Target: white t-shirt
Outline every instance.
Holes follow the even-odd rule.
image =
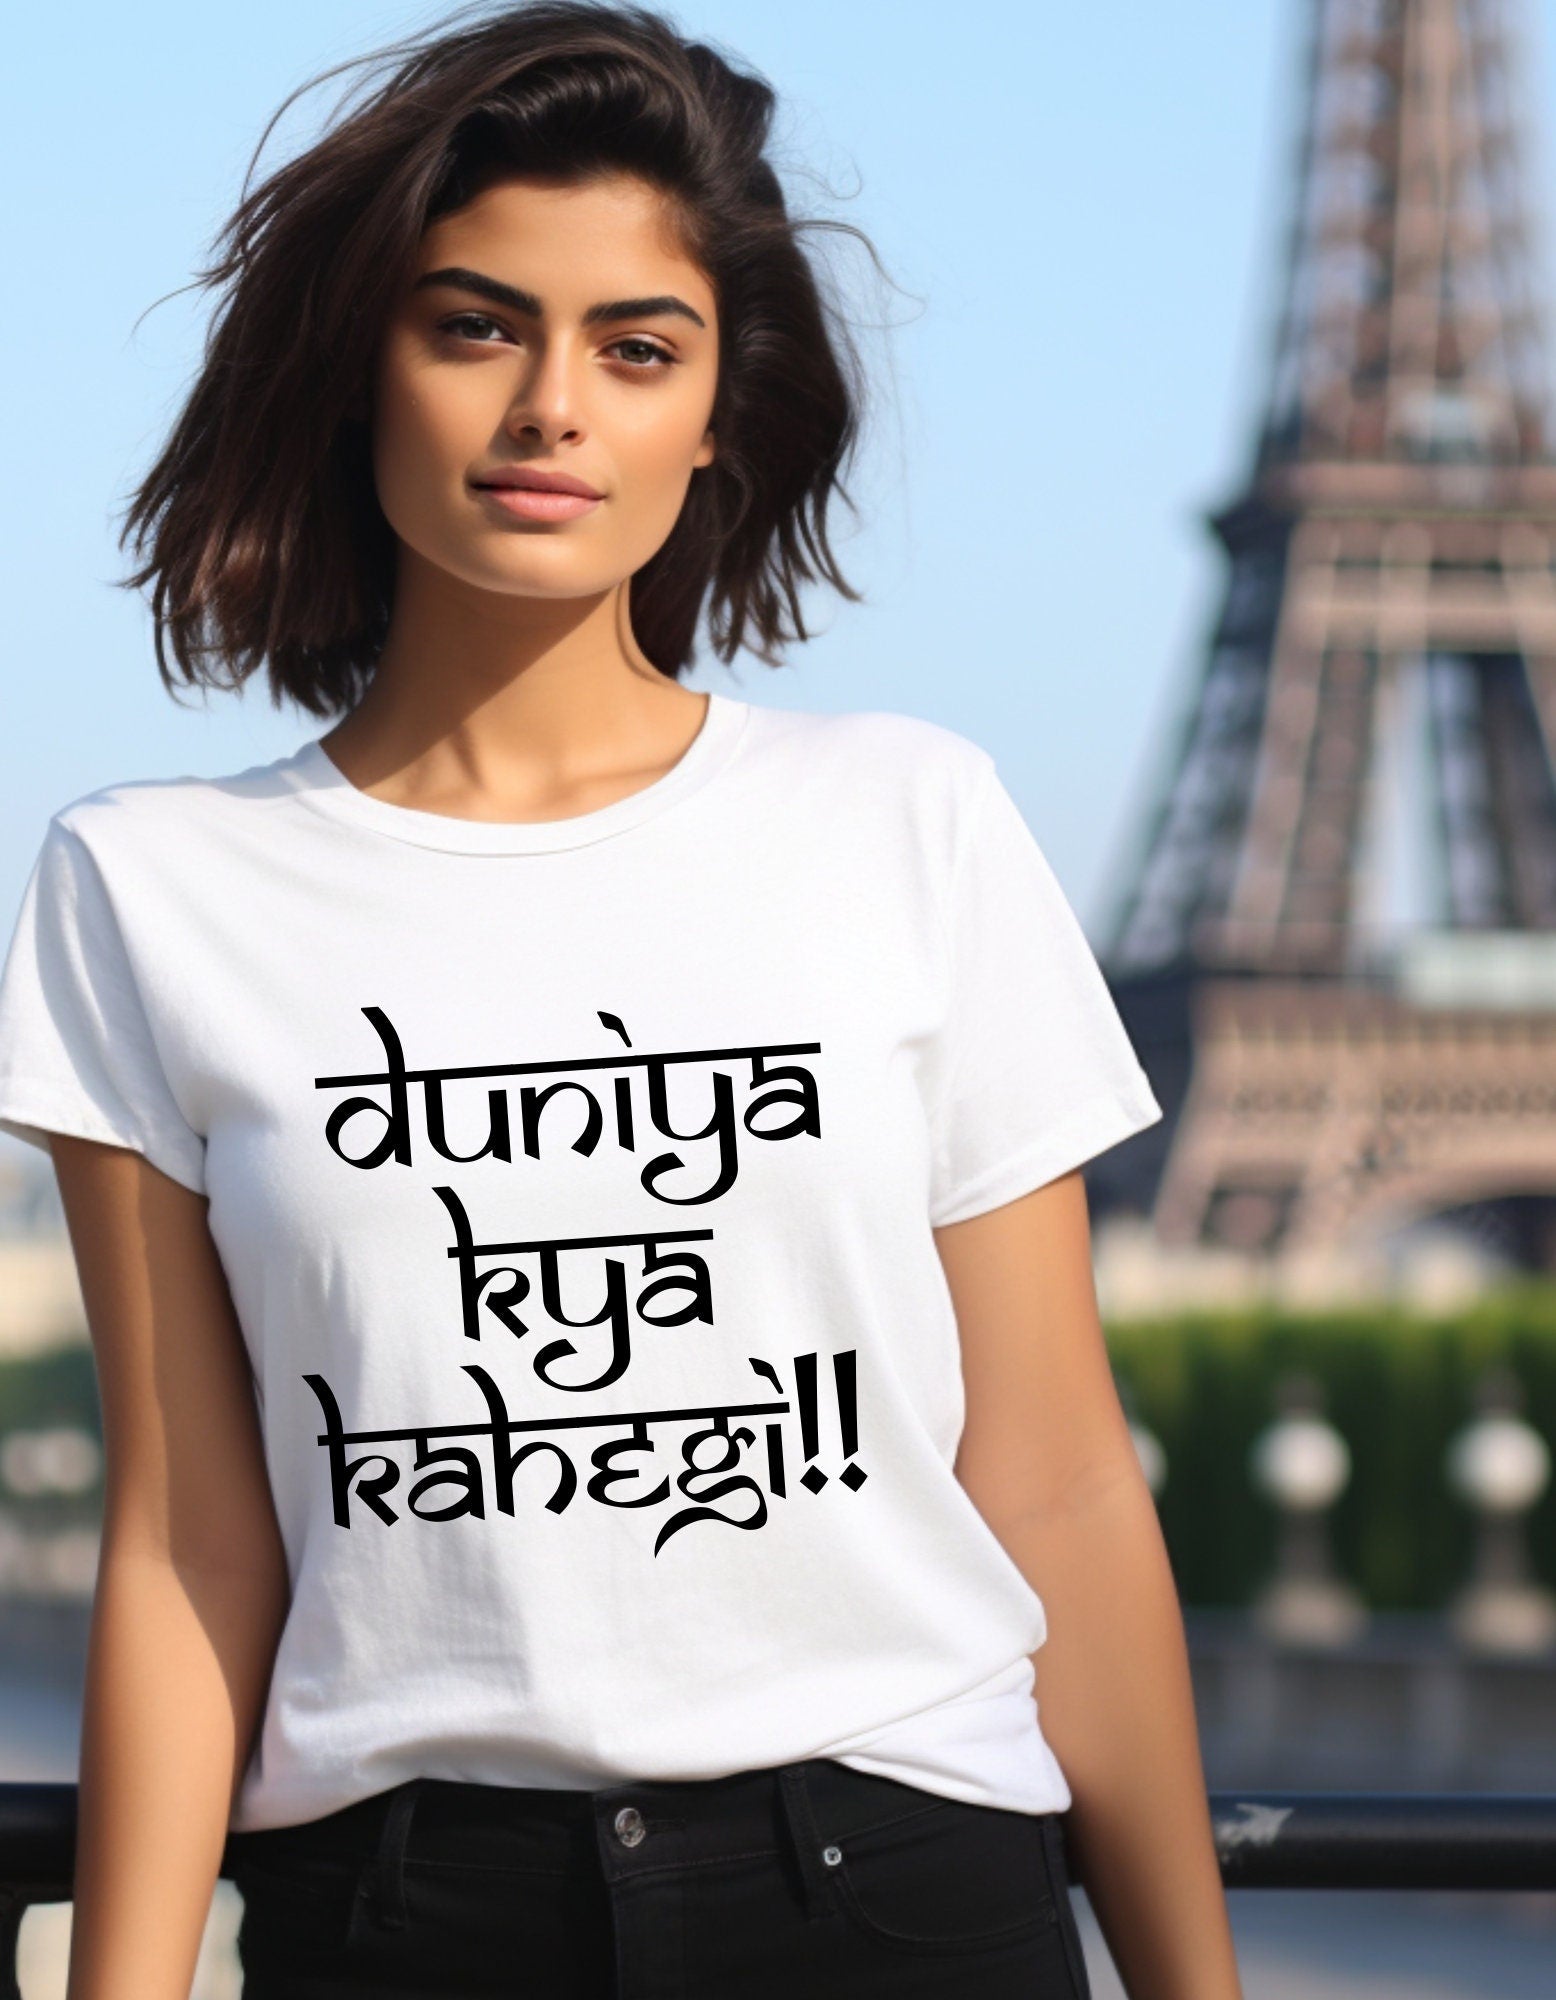
[[[945,727],[898,714],[782,712],[715,692],[697,739],[670,773],[625,799],[561,821],[484,823],[393,805],[352,786],[318,744],[233,776],[116,783],[65,806],[50,820],[0,979],[0,1126],[45,1147],[53,1130],[130,1147],[202,1194],[248,1347],[293,1594],[233,1830],[306,1822],[412,1776],[586,1790],[635,1779],[699,1779],[821,1755],[946,1796],[1034,1813],[1068,1807],[1071,1792],[1039,1725],[1031,1656],[1046,1636],[1044,1606],[952,1472],[965,1409],[955,1314],[931,1229],[994,1208],[1073,1168],[1162,1116],[1077,919],[984,749]]]

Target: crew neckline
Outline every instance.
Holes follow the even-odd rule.
[[[478,854],[551,852],[584,846],[636,827],[703,786],[730,759],[743,734],[752,709],[748,702],[707,689],[707,708],[699,731],[677,762],[649,785],[592,811],[557,819],[515,822],[475,820],[409,807],[383,800],[357,787],[336,766],[318,738],[308,741],[292,759],[298,799],[321,814],[423,847]]]

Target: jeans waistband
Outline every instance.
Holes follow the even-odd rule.
[[[467,1858],[505,1858],[532,1870],[561,1872],[594,1855],[608,1881],[714,1860],[780,1854],[797,1870],[809,1916],[821,1918],[832,1906],[825,1879],[832,1842],[926,1812],[958,1807],[960,1802],[826,1759],[811,1759],[705,1781],[628,1781],[593,1791],[497,1786],[418,1777],[296,1831],[304,1840],[343,1849],[360,1861],[359,1920],[391,1929],[404,1922],[403,1868],[407,1856],[461,1853]]]

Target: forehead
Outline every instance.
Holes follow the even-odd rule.
[[[643,278],[626,288],[650,290],[648,279],[676,276],[676,290],[712,303],[711,286],[686,251],[676,226],[674,208],[663,192],[633,175],[613,174],[584,181],[549,180],[531,176],[501,178],[486,186],[463,207],[432,222],[423,235],[413,275],[455,262],[543,293],[548,306],[598,297],[602,288],[621,291],[623,279]]]

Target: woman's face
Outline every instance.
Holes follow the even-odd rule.
[[[563,598],[607,591],[639,569],[669,538],[694,471],[714,458],[711,418],[718,366],[718,325],[710,282],[674,242],[660,195],[636,177],[616,175],[581,186],[509,178],[428,226],[410,279],[386,327],[373,377],[372,448],[378,495],[387,519],[408,552],[484,591]],[[511,507],[481,483],[522,469],[566,473],[600,495],[580,512],[552,497],[523,496]]]

